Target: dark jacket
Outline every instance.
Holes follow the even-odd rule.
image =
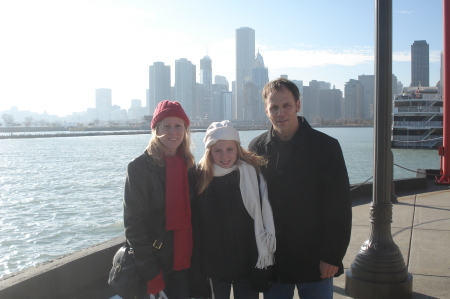
[[[352,215],[348,176],[341,148],[337,140],[312,128],[303,117],[299,117],[299,128],[291,140],[283,142],[274,136],[273,128],[252,140],[249,146],[250,150],[260,155],[267,157],[268,163],[262,170],[267,182],[270,202],[272,206],[276,231],[277,243],[277,249],[275,253],[275,279],[285,283],[296,283],[315,282],[321,280],[319,266],[320,260],[339,267],[336,277],[343,273],[343,266],[342,261],[347,249],[350,240]]]
[[[271,266],[266,269],[259,269],[255,268],[258,258],[258,251],[255,238],[254,222],[243,202],[240,187],[239,169],[220,177],[214,177],[210,184],[204,192],[195,198],[193,205],[194,250],[191,271],[191,297],[208,297],[210,288],[205,282],[210,278],[227,283],[244,279],[250,281],[252,288],[256,291],[266,291],[270,286]]]
[[[173,231],[165,231],[165,185],[166,177],[165,167],[158,166],[150,155],[146,151],[128,164],[124,197],[124,222],[126,239],[134,251],[135,261],[139,271],[146,281],[150,281],[159,274],[161,270],[165,273],[173,271]],[[160,249],[155,248],[153,245],[156,239],[161,239],[162,245]],[[189,172],[190,184],[192,181],[192,168]],[[194,188],[190,188],[190,194],[192,200]]]

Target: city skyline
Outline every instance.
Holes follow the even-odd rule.
[[[370,1],[355,4],[349,0],[341,1],[322,0],[309,3],[282,1],[277,5],[278,9],[256,1],[245,3],[234,1],[226,2],[212,1],[207,4],[201,1],[184,2],[175,0],[161,6],[154,2],[132,1],[80,1],[75,4],[62,1],[45,0],[38,2],[0,3],[0,23],[5,46],[0,50],[2,86],[0,90],[0,112],[16,106],[20,109],[63,116],[95,107],[95,89],[105,88],[112,89],[112,104],[128,110],[132,99],[140,99],[145,106],[149,79],[148,67],[158,60],[171,67],[172,87],[175,74],[175,61],[184,58],[199,66],[202,58],[208,55],[212,62],[212,76],[225,76],[230,84],[236,79],[235,29],[247,27],[255,30],[255,55],[260,52],[268,69],[270,81],[285,73],[291,80],[302,80],[306,86],[312,80],[325,81],[343,91],[345,83],[362,75],[373,75],[374,19],[374,3]],[[439,80],[440,56],[442,49],[442,1],[401,0],[393,2],[393,73],[404,86],[409,86],[411,78],[411,46],[415,40],[426,40],[430,48],[430,85],[434,87]],[[197,66],[195,80],[200,83],[200,70]]]

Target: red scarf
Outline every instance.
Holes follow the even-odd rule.
[[[186,165],[181,153],[180,149],[175,156],[165,156],[166,170],[166,198],[165,202],[166,230],[168,231],[173,230],[173,269],[176,271],[189,268],[192,252],[193,243],[192,240],[191,214],[189,192],[189,188]]]

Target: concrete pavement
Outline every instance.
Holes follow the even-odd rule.
[[[393,222],[391,226],[391,231],[394,241],[400,249],[408,269],[409,273],[413,275],[413,298],[429,299],[434,298],[450,298],[450,188],[442,187],[440,191],[402,196],[398,198],[399,202],[393,205]],[[369,220],[371,198],[365,198],[353,201],[353,221],[351,242],[344,260],[344,266],[348,269],[364,241],[368,239],[371,228]],[[334,299],[349,298],[345,293],[345,274],[334,280]]]
[[[394,241],[401,251],[409,273],[413,275],[413,299],[419,299],[450,298],[450,186],[436,185],[430,179],[426,190],[431,192],[416,194],[409,194],[405,192],[397,194],[399,203],[393,204],[393,222],[391,226],[391,231]],[[352,236],[344,261],[345,271],[349,268],[361,246],[368,238],[371,230],[370,211],[371,197],[353,200],[353,213]],[[345,294],[345,273],[339,277],[334,279],[334,299],[350,298]],[[293,299],[299,299],[297,293]]]

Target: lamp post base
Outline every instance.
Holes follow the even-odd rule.
[[[435,184],[440,185],[450,185],[450,175],[443,175],[440,177],[436,176],[435,183]]]
[[[391,298],[395,299],[404,298],[412,298],[412,294],[413,276],[408,273],[406,280],[402,282],[386,283],[373,282],[365,281],[355,278],[350,270],[346,270],[346,275],[345,290],[346,294],[353,298],[360,298],[364,299],[377,298]]]

